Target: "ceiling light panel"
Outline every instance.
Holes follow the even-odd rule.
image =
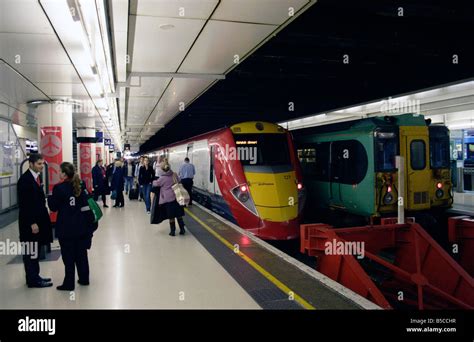
[[[308,0],[226,0],[222,0],[219,6],[212,16],[213,20],[231,21],[240,22],[257,23],[277,25],[281,25],[305,5],[310,1]]]
[[[253,47],[257,45],[275,30],[278,26],[241,23],[219,21],[210,21],[206,26],[184,62],[178,72],[187,73],[198,73],[221,74],[225,72],[245,57],[245,56]]]
[[[206,21],[195,19],[181,19],[144,16],[131,17],[136,19],[135,35],[133,48],[132,71],[137,72],[175,72]],[[159,25],[170,24],[174,25],[174,29],[170,30],[161,30]]]
[[[166,0],[139,0],[136,9],[133,14],[145,16],[165,17],[203,19],[207,19],[215,8],[219,0],[172,0],[174,1]]]

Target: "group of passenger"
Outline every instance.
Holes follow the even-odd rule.
[[[46,199],[50,210],[58,213],[55,225],[56,234],[61,248],[61,254],[65,269],[65,275],[62,285],[58,286],[57,290],[72,291],[75,287],[75,274],[76,266],[79,278],[78,283],[84,286],[89,285],[89,268],[87,250],[91,248],[92,236],[96,226],[93,220],[93,215],[87,201],[88,197],[84,184],[80,179],[73,164],[65,162],[60,165],[60,174],[61,182],[54,186],[52,194],[47,200],[43,190],[40,176],[44,167],[44,157],[40,154],[30,154],[29,159],[29,169],[21,175],[17,184],[18,194],[20,242],[33,243],[42,246],[49,244],[53,241],[52,226],[46,203]],[[26,283],[29,288],[41,288],[53,286],[51,278],[42,278],[40,274],[39,259],[37,254],[23,253],[23,260],[26,276]]]
[[[60,165],[60,183],[55,185],[51,195],[46,199],[40,179],[44,166],[44,157],[40,154],[34,153],[29,156],[29,169],[20,178],[18,182],[19,221],[20,241],[36,243],[41,246],[53,242],[52,226],[46,203],[52,212],[57,212],[55,228],[61,249],[61,254],[65,268],[65,275],[62,285],[56,287],[60,290],[72,291],[75,287],[75,273],[76,267],[79,277],[78,284],[85,286],[89,285],[89,276],[88,251],[91,247],[93,233],[98,225],[91,222],[88,201],[89,195],[73,164],[65,162]],[[114,207],[125,207],[123,191],[127,194],[138,191],[139,201],[144,201],[147,214],[151,213],[153,200],[155,212],[159,211],[162,219],[169,219],[170,236],[175,236],[177,219],[180,230],[179,234],[184,235],[186,231],[183,219],[184,209],[177,201],[173,186],[180,181],[191,197],[188,205],[192,205],[192,190],[195,167],[186,157],[178,173],[172,171],[168,159],[162,156],[151,165],[148,156],[141,156],[138,162],[117,159],[106,167],[103,164],[103,160],[99,159],[92,170],[93,184],[93,197],[96,202],[101,198],[104,208],[108,208],[106,196],[112,193],[115,200]],[[53,285],[50,278],[41,278],[40,273],[39,260],[32,255],[24,254],[23,259],[27,285],[31,288],[49,287]]]

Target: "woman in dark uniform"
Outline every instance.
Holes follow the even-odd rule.
[[[72,164],[65,162],[60,165],[62,182],[54,186],[52,195],[48,199],[48,204],[51,211],[57,211],[56,233],[61,247],[61,254],[65,268],[65,277],[62,285],[57,287],[58,290],[72,291],[75,287],[75,268],[77,268],[79,279],[78,283],[82,285],[89,285],[89,268],[87,250],[91,248],[93,214],[90,210],[87,201],[87,196],[83,189],[83,185]]]

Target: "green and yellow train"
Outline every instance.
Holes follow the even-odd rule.
[[[405,114],[397,116],[377,117],[306,129],[295,133],[298,153],[303,173],[303,181],[306,189],[307,201],[311,208],[306,207],[306,212],[314,213],[321,209],[336,209],[362,217],[372,219],[387,216],[396,216],[398,193],[397,169],[395,163],[395,156],[399,155],[405,157],[405,207],[408,212],[420,212],[442,207],[446,208],[452,206],[452,185],[450,172],[449,131],[445,126],[433,125],[420,114]]]

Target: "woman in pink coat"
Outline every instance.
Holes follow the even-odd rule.
[[[170,236],[175,236],[175,232],[176,228],[175,223],[175,218],[177,219],[180,229],[179,235],[185,235],[185,227],[183,219],[184,213],[184,208],[177,203],[175,194],[172,188],[174,184],[180,181],[179,177],[171,169],[166,159],[161,164],[162,172],[158,180],[154,182],[156,186],[160,187],[159,200],[160,209],[165,213],[167,219],[169,219],[170,227]]]

